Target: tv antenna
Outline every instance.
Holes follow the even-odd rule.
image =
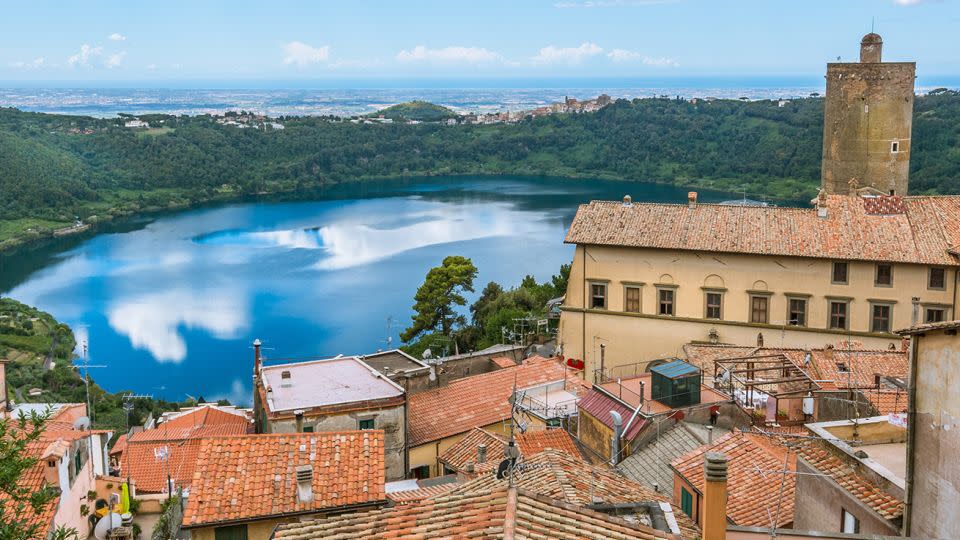
[[[395,320],[393,316],[386,316],[386,320],[385,331],[386,329],[385,337],[382,341],[385,345],[385,350],[390,350],[392,346],[393,342],[393,335],[392,328],[398,327],[399,325]]]
[[[85,339],[81,344],[81,364],[74,363],[72,367],[78,370],[83,367],[84,374],[83,375],[85,387],[87,413],[92,419],[95,415],[91,404],[89,388],[89,369],[94,368],[106,368],[109,366],[103,365],[92,365],[89,363],[88,346],[87,341]]]

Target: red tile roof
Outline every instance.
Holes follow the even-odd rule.
[[[898,330],[897,333],[904,335],[922,334],[929,331],[948,330],[960,328],[960,320],[955,320],[951,321],[943,321],[935,323],[928,323],[916,325],[909,328]]]
[[[885,519],[892,520],[902,516],[904,505],[903,501],[886,492],[875,484],[856,472],[855,468],[846,460],[841,458],[822,441],[804,440],[797,447],[797,455],[822,473],[827,474],[844,489],[868,506]]]
[[[573,370],[568,369],[556,359],[535,358],[527,359],[523,364],[457,380],[444,387],[409,396],[408,405],[409,445],[413,447],[466,432],[475,427],[483,427],[510,418],[511,406],[508,401],[515,386],[519,389],[564,379],[586,385]]]
[[[430,498],[435,498],[444,495],[460,484],[453,482],[430,486],[423,486],[416,489],[392,492],[387,494],[388,499],[396,503],[407,503]]]
[[[577,404],[579,410],[587,413],[612,430],[614,429],[612,418],[610,414],[611,410],[618,412],[626,424],[633,415],[634,411],[627,407],[621,402],[594,388],[587,393]],[[634,438],[648,422],[638,416],[623,435],[624,439],[628,441]]]
[[[579,449],[576,445],[571,436],[563,429],[558,428],[556,429],[551,429],[529,430],[515,437],[522,456],[531,456],[548,449],[552,449],[559,450],[571,456],[580,458],[581,454]]]
[[[306,514],[328,509],[375,505],[386,501],[384,482],[384,435],[381,429],[337,432],[233,436],[203,439],[183,521],[185,527],[207,526],[225,522],[243,522],[284,514]],[[296,467],[312,464],[313,502],[300,502],[297,493]]]
[[[507,368],[516,366],[517,364],[513,359],[506,357],[496,357],[491,359],[491,361],[498,369]]]
[[[461,473],[466,472],[467,463],[474,463],[474,472],[479,473],[488,472],[494,469],[505,457],[506,438],[479,428],[475,428],[441,455],[438,460],[452,470]],[[559,450],[577,458],[582,458],[580,451],[570,435],[564,429],[535,429],[515,436],[516,443],[521,455],[526,456],[537,454],[547,449]],[[484,464],[476,464],[479,444],[486,445],[487,456]]]
[[[786,446],[777,438],[742,432],[733,432],[721,438],[711,445],[705,445],[673,461],[671,465],[677,473],[702,494],[704,489],[704,453],[709,451],[724,453],[728,459],[728,492],[727,517],[734,525],[769,527],[773,516],[777,515],[778,501],[780,505],[778,527],[788,526],[794,519],[794,498],[796,479],[794,474],[781,475],[778,471],[783,471],[787,452]],[[787,460],[788,471],[796,472],[796,458],[792,454]]]
[[[126,448],[128,440],[128,434],[123,434],[118,437],[113,446],[110,450],[109,453],[110,456],[117,456],[121,455]]]
[[[116,447],[120,445],[119,459],[122,476],[133,479],[138,491],[154,493],[166,492],[168,485],[168,474],[177,486],[188,487],[193,479],[202,437],[246,434],[251,426],[249,420],[243,416],[222,411],[212,406],[200,408],[167,421],[155,428],[136,433],[127,437],[125,443],[118,442],[111,454],[116,456]]]
[[[883,389],[879,390],[863,390],[862,392],[881,415],[896,413],[902,413],[907,411],[908,395],[905,390],[893,389]]]
[[[631,503],[656,501],[661,502],[670,502],[668,496],[651,490],[629,479],[605,465],[593,465],[559,450],[550,449],[531,456],[525,456],[521,461],[522,466],[513,479],[518,488],[542,495],[552,499],[580,506],[592,505],[598,499],[606,504]],[[452,494],[473,493],[499,489],[507,485],[507,480],[498,480],[492,472],[471,480],[452,490]],[[683,537],[694,538],[698,536],[698,528],[690,518],[677,511],[675,515]]]
[[[948,265],[958,265],[958,260],[953,254],[960,245],[960,196],[903,197],[904,213],[880,216],[867,210],[876,210],[874,203],[864,204],[859,196],[833,195],[826,198],[827,217],[820,218],[815,208],[801,208],[698,204],[694,206],[656,203],[636,203],[625,205],[619,202],[595,201],[580,206],[565,239],[566,243],[694,251],[716,252]]]
[[[563,540],[633,540],[676,539],[676,536],[552,499],[523,489],[504,487],[498,489],[466,494],[450,495],[368,512],[341,515],[324,519],[281,525],[275,533],[276,540],[304,540],[334,538],[353,538],[369,540],[382,540],[402,538],[431,539],[473,538],[477,539],[536,538]]]
[[[32,540],[41,540],[46,539],[51,528],[59,505],[59,497],[56,497],[38,510],[34,510],[28,501],[21,503],[14,503],[6,493],[0,492],[0,504],[4,509],[4,514],[11,513],[23,518],[25,527],[36,527]],[[17,486],[30,493],[34,493],[40,490],[45,484],[44,469],[46,464],[41,460],[26,469],[17,482]],[[27,445],[26,453],[35,459],[39,458],[49,443],[39,441],[35,441]]]

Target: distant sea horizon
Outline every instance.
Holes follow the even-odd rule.
[[[243,80],[87,81],[0,81],[0,106],[17,108],[26,111],[114,118],[118,114],[219,114],[232,110],[244,110],[274,116],[359,115],[405,101],[423,100],[445,106],[461,113],[477,113],[526,110],[561,101],[566,97],[588,99],[603,94],[626,99],[662,96],[689,98],[699,97],[765,99],[796,99],[824,92],[823,75],[743,76],[680,76],[656,78],[515,78],[403,79]],[[960,75],[918,78],[917,93],[924,93],[937,87],[960,88]]]

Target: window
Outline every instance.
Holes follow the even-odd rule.
[[[899,151],[899,141],[895,141],[891,142],[891,153],[898,153]]]
[[[845,362],[837,362],[836,365],[837,369],[839,373],[849,373],[849,369]]]
[[[411,471],[413,478],[420,479],[425,479],[430,477],[430,468],[428,465],[424,465],[413,468]]]
[[[941,322],[945,320],[945,308],[926,308],[925,313],[925,317],[924,319],[925,323],[932,323]]]
[[[674,301],[675,291],[672,289],[658,289],[658,314],[672,316],[674,315]]]
[[[807,300],[800,298],[790,298],[788,302],[788,324],[796,326],[806,326]]]
[[[890,332],[892,306],[887,304],[872,304],[871,323],[871,332]]]
[[[314,431],[314,426],[310,425],[311,426],[304,426],[303,428],[303,432],[306,433],[313,433]]]
[[[860,522],[856,517],[844,509],[842,509],[842,514],[841,533],[851,533],[856,534],[860,532]]]
[[[722,319],[722,293],[716,292],[706,292],[706,304],[705,317],[709,319]]]
[[[596,309],[606,309],[606,293],[607,285],[602,283],[591,283],[590,287],[591,293],[591,308]]]
[[[215,536],[215,540],[247,540],[247,524],[242,524],[240,525],[218,527],[214,529]]]
[[[875,283],[876,286],[888,287],[892,285],[892,265],[888,264],[878,264],[876,268]]]
[[[751,305],[750,322],[755,323],[768,323],[769,319],[768,309],[769,307],[769,297],[765,296],[751,296]]]
[[[681,508],[684,513],[693,518],[693,499],[692,494],[683,487],[681,487]]]
[[[830,301],[829,306],[829,329],[847,329],[848,319],[847,313],[848,311],[848,303],[844,301]]]
[[[625,298],[624,311],[636,313],[640,313],[641,309],[641,288],[634,286],[625,286]]]
[[[935,289],[944,290],[945,288],[946,269],[941,267],[934,267],[929,270],[928,289]]]
[[[848,284],[848,263],[844,262],[834,262],[832,272],[832,283],[839,284]]]
[[[368,430],[375,429],[375,419],[362,419],[358,421],[358,429],[363,430]]]

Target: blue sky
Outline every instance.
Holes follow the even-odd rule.
[[[370,1],[360,0],[268,1],[222,0],[98,1],[0,0],[4,23],[0,38],[0,81],[333,80],[349,78],[482,78],[760,76],[774,75],[821,76],[827,61],[856,58],[859,38],[870,29],[872,18],[885,41],[885,60],[917,60],[919,77],[960,76],[960,50],[956,36],[960,21],[960,7],[956,0],[841,0],[792,2],[769,0],[600,0]]]

